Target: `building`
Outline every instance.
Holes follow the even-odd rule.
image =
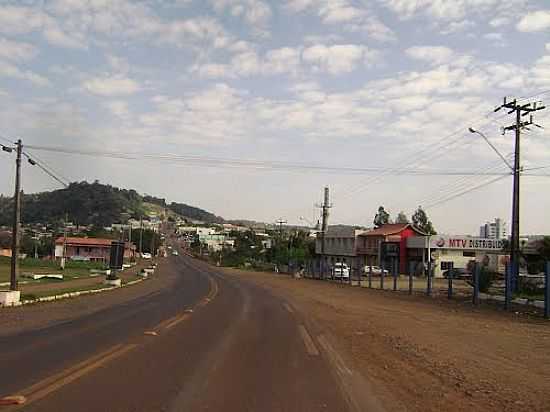
[[[64,255],[63,251],[65,247],[65,258],[73,260],[86,260],[104,262],[109,262],[112,239],[99,238],[71,237],[58,237],[55,242],[55,259],[61,259]],[[126,242],[124,254],[124,258],[130,259],[135,258],[136,248],[133,243]]]
[[[423,262],[424,258],[423,251],[415,250],[411,250],[407,248],[407,239],[411,237],[426,237],[424,233],[410,223],[402,224],[387,224],[359,235],[359,241],[356,249],[358,258],[362,265],[383,266],[390,270],[396,259],[399,272],[404,274],[413,271]],[[389,250],[390,248],[394,251],[392,256],[388,253],[384,256],[383,250]]]
[[[480,226],[480,231],[479,238],[498,239],[506,239],[507,237],[506,222],[499,218],[495,218],[494,222],[486,222],[484,225]]]
[[[322,250],[322,236],[320,235],[316,238],[315,249],[316,255],[320,256],[322,268],[331,268],[335,263],[339,262],[346,263],[350,266],[357,267],[357,254],[358,236],[367,230],[357,229],[350,227],[329,227],[324,237],[325,245],[324,256],[321,256]]]
[[[211,233],[213,234],[203,235],[199,236],[199,239],[202,245],[206,246],[209,251],[216,252],[223,250],[225,248],[233,248],[235,245],[235,240],[230,238],[224,233]]]
[[[502,273],[504,272],[506,263],[509,259],[508,255],[503,251],[504,243],[504,239],[495,239],[464,236],[434,235],[427,237],[415,237],[407,239],[406,245],[409,250],[422,251],[428,252],[425,255],[431,256],[433,272],[435,277],[442,277],[444,272],[451,268],[466,268],[469,262],[474,261],[486,265],[490,269]]]

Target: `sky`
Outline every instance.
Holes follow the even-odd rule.
[[[506,97],[550,103],[550,3],[546,0],[118,0],[0,0],[0,136],[9,141],[20,138],[24,145],[66,149],[71,152],[127,153],[132,159],[24,149],[68,181],[95,180],[207,209],[220,216],[273,222],[281,217],[291,223],[315,223],[324,186],[331,188],[331,222],[370,226],[378,206],[383,205],[394,218],[400,210],[409,216],[422,204],[439,233],[477,234],[481,224],[498,216],[510,222],[512,181],[506,166],[480,135],[468,133],[468,126],[483,132],[505,157],[513,151],[513,134],[500,132],[515,119],[504,111],[492,112]],[[522,177],[521,234],[550,233],[548,175]],[[550,109],[535,113],[535,122],[548,128],[532,127],[521,136],[522,161],[525,169],[550,165]],[[22,172],[23,190],[28,193],[60,188],[59,184],[36,166],[25,163]],[[14,156],[0,151],[0,193],[13,195]],[[410,175],[405,170],[481,173],[473,176]],[[249,167],[254,162],[284,165],[278,168]],[[530,172],[550,175],[550,168]],[[245,164],[218,159],[247,160]]]

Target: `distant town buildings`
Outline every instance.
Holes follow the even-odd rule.
[[[497,239],[506,239],[507,237],[506,222],[499,218],[495,218],[494,222],[486,222],[484,225],[480,226],[480,238]]]

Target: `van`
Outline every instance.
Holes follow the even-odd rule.
[[[332,276],[339,279],[340,278],[349,279],[349,272],[350,274],[349,268],[346,263],[338,262],[337,261],[332,268]]]

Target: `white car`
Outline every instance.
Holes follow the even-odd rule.
[[[372,274],[380,276],[382,274],[382,270],[381,267],[377,266],[372,266]],[[370,272],[371,268],[371,266],[367,265],[364,268],[364,273],[367,274]],[[385,269],[383,271],[385,276],[389,274],[389,271]]]
[[[142,258],[145,259],[152,259],[152,257],[151,253],[145,252],[144,251],[141,255]]]
[[[173,256],[178,256],[179,255],[178,251],[174,250],[171,251],[173,252],[171,252]]]
[[[332,274],[334,278],[349,278],[350,274],[350,272],[349,267],[344,263],[339,262],[335,263],[332,269]]]

